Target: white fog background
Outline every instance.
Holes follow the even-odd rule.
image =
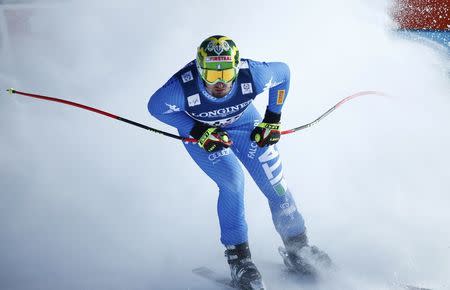
[[[214,285],[191,274],[193,268],[207,266],[227,276],[228,270],[220,242],[216,210],[217,188],[189,157],[180,142],[78,108],[4,93],[8,87],[67,99],[98,108],[158,128],[176,132],[148,115],[147,99],[175,72],[195,57],[196,48],[203,39],[212,34],[226,34],[236,41],[243,57],[264,61],[285,61],[291,68],[291,89],[283,111],[282,123],[285,129],[310,122],[344,97],[364,89],[386,92],[390,97],[365,96],[350,101],[314,127],[282,138],[279,146],[283,159],[285,176],[306,221],[311,242],[327,252],[339,267],[339,273],[322,284],[304,286],[280,279],[282,262],[276,250],[281,242],[273,227],[265,198],[246,174],[246,209],[252,254],[270,289],[397,289],[394,283],[408,283],[438,289],[450,289],[450,86],[446,56],[425,45],[398,38],[391,32],[392,24],[387,14],[388,2],[347,0],[343,1],[119,1],[75,1],[36,11],[32,18],[32,36],[15,40],[16,45],[10,55],[0,60],[0,290],[149,289],[213,289]],[[263,95],[255,103],[263,110],[267,99]]]

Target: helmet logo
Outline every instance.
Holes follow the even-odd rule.
[[[230,46],[227,41],[221,41],[216,39],[212,39],[208,44],[206,48],[206,50],[210,52],[214,51],[217,55],[220,55],[223,51],[227,51],[230,50]]]
[[[205,59],[205,60],[207,63],[214,62],[232,62],[232,57],[227,55],[222,55],[224,56],[207,56]]]

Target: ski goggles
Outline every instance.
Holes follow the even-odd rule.
[[[232,68],[221,70],[215,70],[203,68],[200,67],[199,71],[200,70],[202,78],[207,83],[212,85],[217,83],[220,82],[228,83],[232,81],[236,78],[238,72],[238,68]]]

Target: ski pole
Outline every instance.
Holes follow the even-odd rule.
[[[151,132],[161,134],[165,136],[181,140],[184,142],[197,142],[197,140],[192,138],[186,138],[173,134],[153,128],[139,123],[104,111],[78,103],[62,99],[40,95],[34,94],[18,91],[12,88],[6,90],[11,94],[16,94],[34,98],[50,101],[61,103],[91,111],[114,119],[136,126],[142,128]]]
[[[189,143],[194,143],[198,141],[193,138],[189,138],[180,136],[160,130],[144,125],[139,123],[101,110],[81,104],[74,102],[58,98],[23,92],[11,88],[6,90],[11,94],[16,94],[39,99],[61,103],[84,109],[121,121],[144,129],[154,133],[162,134],[162,135],[183,141]],[[346,102],[352,99],[360,96],[369,95],[386,95],[382,93],[375,91],[362,91],[349,96],[344,98],[313,121],[309,123],[287,130],[281,132],[282,135],[287,135],[310,127],[316,124],[340,106]]]
[[[369,95],[375,95],[386,96],[384,93],[376,91],[362,91],[346,97],[340,101],[321,115],[318,118],[311,122],[295,128],[287,130],[281,132],[282,135],[293,133],[310,127],[316,124],[340,106],[346,102],[352,99],[360,96]]]

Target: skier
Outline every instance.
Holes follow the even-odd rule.
[[[197,57],[170,78],[166,84],[153,94],[148,104],[149,112],[159,120],[176,128],[181,136],[192,136],[198,140],[197,144],[185,144],[185,148],[196,163],[217,185],[219,189],[218,204],[217,208],[221,232],[221,241],[226,248],[225,252],[231,272],[232,282],[238,289],[265,289],[261,275],[252,260],[248,242],[247,229],[244,213],[244,176],[238,160],[243,164],[268,200],[273,222],[285,245],[284,261],[290,270],[304,274],[315,274],[317,262],[325,265],[330,264],[330,258],[316,247],[309,246],[305,229],[304,221],[296,206],[283,174],[280,155],[275,144],[281,139],[280,126],[281,112],[289,91],[290,75],[288,66],[281,62],[260,62],[247,59],[240,59],[238,48],[233,40],[225,36],[215,35],[204,40],[197,49]],[[263,120],[252,103],[255,96],[267,90],[269,97],[268,105]]]

